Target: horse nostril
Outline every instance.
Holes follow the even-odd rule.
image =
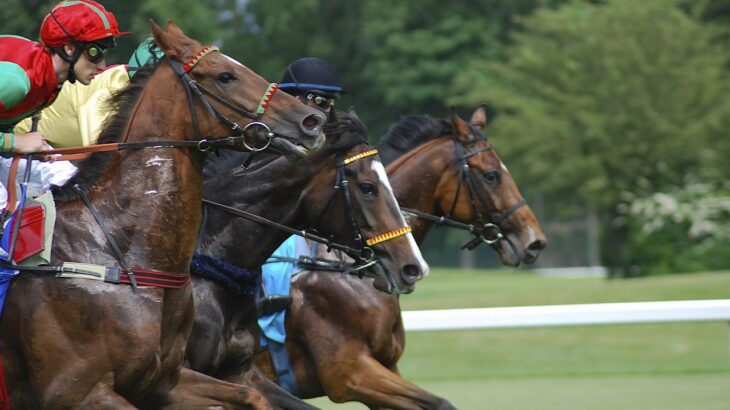
[[[405,265],[402,270],[405,276],[405,277],[409,282],[412,281],[414,282],[422,277],[422,273],[418,266],[409,264],[410,265]]]
[[[312,130],[321,126],[322,124],[322,120],[320,116],[313,115],[309,115],[302,121],[302,125],[308,130]]]
[[[542,250],[546,247],[546,241],[542,240],[538,240],[533,242],[527,247],[531,251],[538,252]]]

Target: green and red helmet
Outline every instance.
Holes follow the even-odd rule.
[[[108,11],[100,4],[91,0],[64,0],[53,6],[42,22],[40,32],[40,40],[46,47],[55,48],[71,43],[91,43],[106,39],[111,39],[132,33],[120,31],[114,14]]]

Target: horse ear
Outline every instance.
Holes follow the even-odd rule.
[[[452,125],[454,132],[454,137],[460,141],[465,143],[471,139],[471,131],[467,123],[462,119],[455,113],[453,113],[451,119]]]
[[[354,107],[349,107],[347,112],[348,112],[349,115],[358,121],[362,122],[355,110]]]
[[[174,35],[179,37],[183,37],[187,38],[187,37],[183,31],[170,19],[167,22],[167,32]]]
[[[154,20],[150,19],[150,26],[155,42],[164,53],[167,56],[171,58],[177,58],[182,55],[181,50],[176,46],[179,40],[176,40],[172,33],[163,31],[162,28],[157,25]],[[176,27],[172,21],[168,19],[167,24],[168,31],[172,26]]]
[[[328,123],[335,123],[338,121],[338,117],[334,108],[332,108],[329,113],[328,119]]]
[[[485,104],[478,106],[472,115],[470,122],[473,125],[481,131],[484,131],[487,123],[487,112]]]

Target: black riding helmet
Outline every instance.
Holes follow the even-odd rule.
[[[291,94],[297,94],[309,92],[324,96],[330,98],[336,98],[345,93],[340,84],[339,76],[333,67],[325,61],[316,57],[305,57],[292,62],[287,68],[281,81],[280,80],[279,88]]]

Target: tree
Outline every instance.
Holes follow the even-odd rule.
[[[606,242],[604,248],[604,261],[614,266],[631,262],[621,260],[621,248],[626,230],[615,227],[618,206],[628,193],[639,196],[668,188],[688,174],[711,178],[727,178],[729,146],[726,141],[730,118],[729,83],[726,69],[727,57],[713,40],[718,32],[682,11],[673,0],[634,1],[610,0],[594,5],[574,0],[554,10],[542,9],[524,20],[526,31],[517,35],[515,46],[509,49],[507,62],[476,61],[457,79],[457,86],[465,95],[454,100],[462,104],[475,104],[486,99],[502,113],[492,133],[500,138],[502,155],[508,157],[520,183],[538,186],[556,212],[596,206],[602,216]]]

